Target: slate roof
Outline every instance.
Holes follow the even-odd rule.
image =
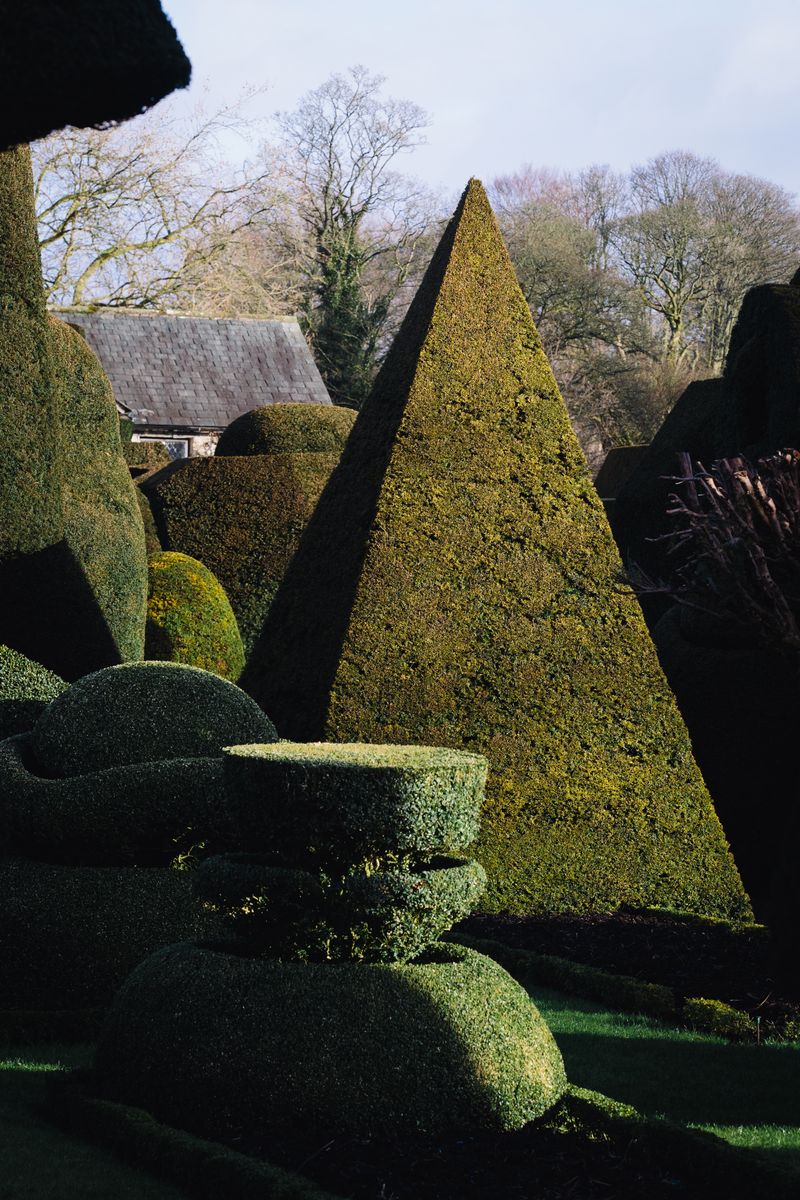
[[[100,360],[111,381],[117,402],[131,417],[136,427],[175,430],[223,429],[240,414],[263,405],[283,402],[325,404],[332,403],[296,320],[216,319],[114,312],[60,313],[60,318],[81,330]]]

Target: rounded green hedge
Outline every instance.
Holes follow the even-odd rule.
[[[159,947],[194,936],[208,936],[217,925],[212,916],[201,912],[192,897],[190,872],[160,868],[60,866],[17,858],[0,859],[0,894],[3,898],[3,918],[0,924],[0,1007],[49,1009],[105,1005],[137,964]]]
[[[41,775],[29,735],[23,735],[0,742],[0,793],[4,797],[0,815],[0,831],[4,843],[11,851],[53,863],[93,865],[165,865],[200,848],[206,853],[231,846],[231,831],[225,807],[222,762],[220,757],[178,758],[113,767],[66,778],[50,778]]]
[[[54,776],[76,776],[117,766],[174,758],[192,758],[218,755],[225,744],[277,740],[274,727],[259,707],[241,689],[213,674],[187,665],[144,661],[108,668],[80,679],[44,711],[33,732],[34,753],[42,773]]]
[[[237,680],[244,666],[244,652],[238,626],[226,594],[215,576],[199,561],[181,553],[165,551],[153,556],[149,563],[149,585],[145,650],[146,659],[183,663],[209,671],[233,682]]]
[[[354,410],[333,405],[295,403],[268,405],[256,408],[240,416],[224,430],[217,445],[216,456],[265,455],[280,453],[341,453],[357,415]]]
[[[12,648],[0,644],[0,740],[30,729],[49,702],[66,690],[69,685],[57,675]]]
[[[354,869],[339,877],[316,870],[295,870],[276,865],[274,859],[237,854],[206,859],[195,872],[195,891],[200,899],[214,908],[245,947],[278,958],[311,961],[355,961],[388,962],[408,961],[421,953],[454,923],[469,914],[486,886],[484,869],[472,860],[440,857],[405,869],[372,871]]]
[[[122,444],[123,456],[131,474],[135,477],[168,466],[172,461],[168,450],[164,443],[157,441],[140,441],[124,440]]]
[[[525,991],[497,963],[463,947],[439,946],[430,961],[412,964],[308,964],[247,957],[200,944],[167,947],[140,965],[117,995],[100,1040],[92,1074],[93,1087],[107,1098],[145,1108],[161,1120],[209,1137],[254,1133],[300,1124],[325,1136],[457,1131],[466,1135],[484,1129],[515,1129],[542,1116],[558,1099],[566,1086],[563,1063],[552,1035]]]
[[[418,746],[280,742],[273,745],[235,745],[225,751],[226,786],[229,810],[241,842],[256,851],[278,851],[293,861],[315,851],[321,863],[332,862],[350,866],[367,859],[382,859],[386,852],[425,854],[463,849],[477,834],[488,764],[483,756],[435,747]]]

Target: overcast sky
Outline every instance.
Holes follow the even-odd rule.
[[[406,0],[394,3],[365,0],[163,0],[195,68],[192,94],[208,84],[213,103],[234,98],[245,84],[269,86],[253,109],[265,115],[294,106],[303,93],[357,62],[387,77],[386,93],[422,105],[432,117],[426,145],[404,160],[402,169],[449,193],[459,191],[472,174],[487,182],[526,163],[566,170],[603,162],[621,171],[667,149],[687,149],[716,158],[725,169],[759,175],[800,194],[800,6],[787,0],[549,0]]]

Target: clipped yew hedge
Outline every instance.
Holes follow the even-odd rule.
[[[38,663],[31,660],[9,647],[0,645],[0,741],[31,728],[48,703],[68,687],[67,683]]]
[[[244,652],[238,626],[226,594],[217,579],[202,563],[186,555],[175,552],[160,552],[149,560],[149,585],[145,653],[147,659],[183,663],[209,671],[233,682],[237,680],[244,666]]]
[[[163,546],[201,561],[219,579],[236,617],[246,654],[250,651],[260,632],[274,596],[306,524],[338,460],[338,452],[196,457],[175,470],[169,468],[150,477],[142,484],[153,510]]]
[[[281,735],[291,739],[436,744],[487,754],[491,767],[476,854],[490,876],[485,909],[510,912],[605,910],[622,903],[662,905],[721,915],[747,915],[751,909],[634,596],[620,585],[620,558],[484,191],[472,180],[457,208],[290,566],[240,682],[272,716]]]
[[[356,411],[338,406],[294,403],[262,406],[249,411],[232,422],[222,434],[217,445],[216,454],[222,456],[259,455],[282,453],[341,453],[356,417]]]

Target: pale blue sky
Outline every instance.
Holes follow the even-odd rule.
[[[569,170],[602,161],[621,171],[667,149],[687,149],[717,158],[726,169],[760,175],[800,194],[800,9],[793,0],[588,0],[407,0],[390,4],[368,0],[163,0],[194,65],[193,93],[207,82],[213,102],[234,97],[244,84],[270,85],[255,107],[264,114],[293,107],[303,93],[357,62],[387,77],[386,92],[422,105],[433,118],[426,145],[404,161],[403,169],[448,192],[459,191],[471,174],[488,181],[525,163]]]

